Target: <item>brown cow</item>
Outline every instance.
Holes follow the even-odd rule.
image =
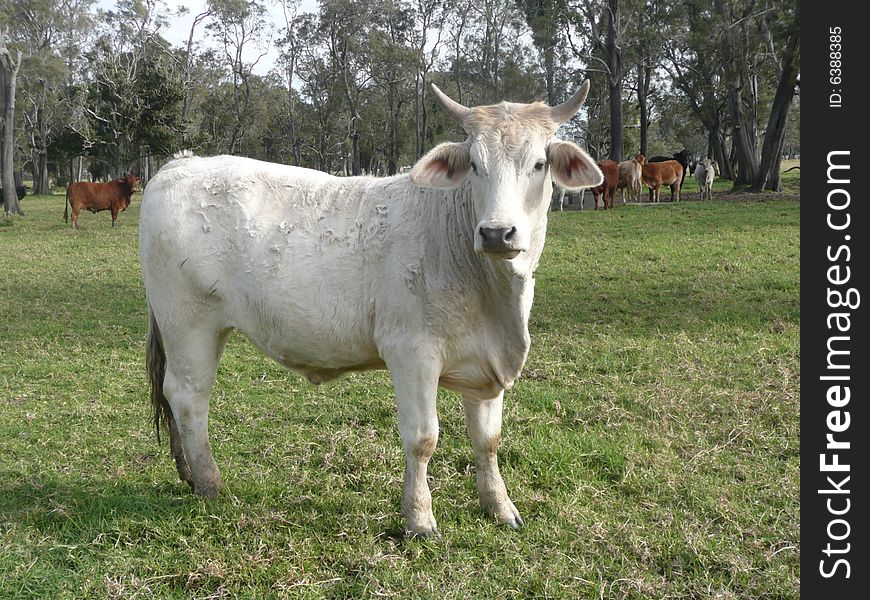
[[[660,200],[660,187],[663,185],[669,185],[673,194],[675,194],[675,201],[680,201],[680,186],[683,175],[683,167],[677,160],[669,160],[664,162],[648,163],[642,165],[642,175],[643,183],[649,187],[650,202],[654,202],[658,203]]]
[[[113,228],[119,212],[124,211],[130,204],[135,185],[139,181],[136,176],[129,174],[124,177],[119,178],[107,183],[76,182],[67,187],[64,221],[68,222],[68,209],[72,207],[72,225],[78,229],[78,217],[80,210],[84,208],[94,213],[106,210],[111,210]]]
[[[618,163],[608,159],[606,159],[597,163],[604,176],[604,180],[602,184],[591,189],[592,190],[594,201],[594,209],[597,210],[599,197],[603,195],[603,203],[604,209],[612,208],[619,180],[619,170]]]

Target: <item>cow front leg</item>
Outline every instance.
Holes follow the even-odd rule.
[[[438,374],[430,357],[412,360],[406,355],[387,362],[394,382],[398,414],[398,425],[406,460],[402,506],[402,510],[406,520],[406,531],[412,535],[439,536],[437,525],[432,509],[431,493],[427,481],[428,463],[437,446],[439,427],[436,409]]]
[[[503,524],[515,529],[522,527],[524,523],[517,509],[509,497],[499,469],[497,452],[500,443],[503,406],[503,391],[496,398],[485,400],[479,399],[466,395],[462,396],[466,425],[475,455],[477,486],[481,506],[483,510],[495,517],[499,524]]]

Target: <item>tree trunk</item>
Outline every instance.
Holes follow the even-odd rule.
[[[616,162],[622,161],[623,153],[622,105],[621,90],[621,84],[614,85],[610,83],[609,87],[610,99],[609,97],[610,110],[610,159]]]
[[[16,192],[14,180],[14,138],[13,131],[14,125],[16,80],[21,63],[22,52],[17,51],[17,59],[13,61],[12,56],[6,45],[4,32],[0,28],[0,184],[3,190],[2,199],[6,215],[13,214],[25,215],[20,207]]]
[[[716,10],[723,19],[724,29],[721,33],[720,42],[724,73],[724,79],[727,91],[726,98],[731,118],[734,161],[737,165],[737,175],[734,181],[736,185],[744,185],[753,183],[757,175],[758,167],[757,151],[754,132],[755,125],[747,114],[744,105],[744,89],[750,84],[743,75],[742,68],[748,58],[744,55],[738,55],[733,38],[732,30],[738,23],[731,23],[731,16],[726,8],[724,0],[715,0]],[[739,30],[745,33],[747,14],[739,20]],[[753,102],[749,101],[749,112],[752,113],[755,109]]]
[[[721,130],[721,126],[718,122],[710,128],[708,138],[708,143],[711,147],[711,153],[710,157],[716,161],[719,167],[719,171],[717,174],[720,178],[734,181],[735,177],[733,163],[726,147],[724,136]]]
[[[761,160],[757,176],[751,188],[752,191],[759,192],[766,188],[777,192],[782,191],[780,176],[780,164],[788,115],[794,94],[799,68],[799,47],[800,33],[798,4],[783,58],[780,77],[763,141]]]
[[[186,58],[184,72],[184,97],[181,118],[181,123],[183,128],[182,135],[182,139],[186,145],[189,136],[188,125],[188,117],[193,98],[194,88],[192,80],[192,70],[193,66],[192,55],[192,48],[194,40],[194,33],[197,26],[206,18],[211,15],[212,11],[208,10],[199,14],[195,17],[190,30],[186,50]]]
[[[608,7],[608,29],[604,50],[609,69],[608,80],[610,115],[610,159],[619,162],[623,159],[623,144],[622,87],[622,63],[621,50],[618,43],[619,11],[619,0],[609,0]]]
[[[652,68],[643,63],[647,57],[643,56],[642,63],[638,65],[638,100],[640,116],[640,147],[639,152],[647,157],[648,141],[649,117],[648,96]]]
[[[44,195],[49,193],[49,186],[48,163],[47,157],[48,153],[48,140],[47,125],[45,121],[44,108],[41,106],[37,108],[34,141],[32,171],[33,169],[33,193],[36,195]]]

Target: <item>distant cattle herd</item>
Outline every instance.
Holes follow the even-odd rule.
[[[649,202],[658,203],[660,199],[660,187],[667,186],[671,189],[670,201],[679,201],[686,174],[692,174],[697,181],[700,200],[712,199],[712,185],[719,168],[715,160],[706,158],[690,165],[690,155],[685,149],[670,156],[656,156],[646,159],[643,153],[619,163],[607,159],[596,162],[604,176],[604,182],[591,189],[593,196],[593,206],[597,210],[600,198],[603,208],[613,208],[617,191],[622,190],[622,204],[642,202],[642,185],[646,185],[649,191]],[[72,210],[72,227],[79,228],[78,217],[82,208],[94,213],[106,210],[111,211],[113,228],[119,214],[129,206],[137,183],[142,181],[130,174],[106,183],[79,182],[68,185],[63,220],[69,223],[69,211]],[[16,191],[19,201],[25,197],[28,189],[23,185],[16,185]],[[561,190],[557,205],[560,211],[564,208],[566,192]],[[581,194],[580,209],[584,205]]]
[[[649,202],[657,204],[660,200],[660,190],[663,185],[670,188],[670,202],[679,201],[686,175],[692,173],[699,184],[699,199],[712,199],[712,184],[719,169],[716,161],[708,158],[690,164],[691,159],[688,150],[684,149],[671,156],[654,156],[648,159],[642,154],[618,163],[607,158],[596,163],[604,176],[604,181],[598,186],[591,189],[594,209],[598,209],[600,198],[604,209],[613,207],[616,193],[622,189],[622,204],[627,204],[628,200],[635,203],[642,202],[642,185],[646,185],[649,192]],[[560,191],[557,204],[560,211],[564,209],[566,195],[565,191]],[[579,205],[582,210],[585,192],[581,192]]]

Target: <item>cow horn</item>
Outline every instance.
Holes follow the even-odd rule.
[[[460,124],[464,124],[465,119],[472,110],[453,100],[445,94],[432,82],[431,86],[434,94],[450,115],[454,117]]]
[[[550,109],[553,122],[561,124],[570,120],[579,110],[587,97],[590,87],[590,81],[586,80],[574,94],[566,101]]]

